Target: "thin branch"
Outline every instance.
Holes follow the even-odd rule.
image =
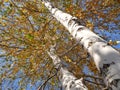
[[[69,52],[76,47],[79,43],[78,41],[76,44],[75,44],[66,51],[64,53],[60,54],[57,55],[60,57],[61,57],[68,53]]]
[[[24,13],[15,3],[11,0],[11,3],[23,14],[26,18],[30,24],[31,26],[33,31],[35,31],[34,27],[27,15],[27,14]]]
[[[39,86],[37,90],[44,90],[45,86],[46,86],[47,82],[55,76],[56,76],[58,71],[56,71],[56,73],[52,75],[53,76],[48,76],[47,81],[46,79],[40,87]],[[51,75],[52,72],[51,72],[53,68],[52,68],[50,72],[50,75]]]
[[[33,47],[33,45],[22,39],[20,38],[22,37],[17,37],[12,34],[11,34],[5,30],[4,29],[0,29],[2,31],[6,34],[8,34],[8,35],[12,37],[10,38],[13,38],[19,41],[21,41],[25,44]],[[2,34],[3,34],[3,33],[2,32]]]
[[[103,79],[104,78],[100,77],[89,75],[82,74],[83,77],[88,77],[96,79],[103,80]]]
[[[105,84],[98,83],[85,79],[83,80],[97,85],[105,86]]]
[[[39,90],[44,90],[47,83],[47,82],[55,76],[58,74],[56,73],[50,77],[42,84],[40,88],[37,89]]]
[[[7,55],[5,54],[1,54],[0,57],[1,59],[1,57],[5,57]]]
[[[5,44],[0,44],[0,46],[8,48],[15,48],[22,49],[26,49],[23,47],[13,46],[3,45]]]
[[[24,8],[32,12],[34,12],[32,11],[39,13],[43,13],[41,11],[34,9],[29,8],[27,7],[23,4],[24,7],[20,7],[23,8],[24,10]]]

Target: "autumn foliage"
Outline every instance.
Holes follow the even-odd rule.
[[[50,46],[56,43],[57,43],[57,49],[56,53],[63,61],[63,63],[69,70],[71,72],[78,78],[83,77],[85,78],[85,83],[89,88],[89,90],[96,90],[96,88],[98,88],[97,90],[102,90],[100,89],[104,87],[103,78],[101,78],[92,60],[82,46],[79,46],[66,29],[55,19],[52,16],[49,12],[41,2],[40,0],[1,0],[0,3],[1,4],[0,9],[0,46],[1,52],[0,57],[4,59],[5,64],[0,64],[0,71],[1,69],[0,76],[0,82],[2,83],[5,78],[9,78],[13,80],[18,79],[16,78],[21,78],[20,82],[19,80],[21,90],[25,89],[25,83],[30,83],[34,86],[35,83],[40,79],[42,83],[45,81],[55,73],[56,71],[52,62],[51,58],[48,56],[47,51],[49,50]],[[106,32],[115,33],[116,35],[116,30],[120,29],[119,23],[120,25],[120,1],[118,0],[51,0],[51,1],[55,6],[68,13],[80,19],[80,23],[85,26],[89,28],[94,32],[95,32],[96,34],[98,29],[100,33],[100,36],[104,38],[105,40],[109,41],[110,37],[108,37],[103,33]],[[56,88],[60,88],[59,83],[58,77],[56,74],[56,76],[49,80],[46,85],[48,84],[51,86],[49,90],[55,90]]]

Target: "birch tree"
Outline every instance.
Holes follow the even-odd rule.
[[[52,5],[49,1],[45,0],[42,0],[42,1],[52,14],[59,22],[65,26],[73,37],[74,38],[79,42],[80,42],[88,52],[94,60],[95,63],[97,68],[102,75],[105,79],[106,87],[106,89],[118,90],[120,89],[120,53],[112,47],[104,40],[100,37],[91,31],[86,27],[81,25],[81,24],[77,18],[70,15],[70,14],[63,12],[62,11],[58,9],[53,6]]]
[[[50,52],[48,52],[49,55],[52,59],[56,69],[59,70],[60,74],[59,78],[62,84],[63,89],[66,90],[88,90],[86,86],[84,85],[82,80],[84,79],[82,78],[78,79],[71,73],[66,69],[68,68],[63,67],[61,59],[56,55],[55,54],[55,46],[52,46],[50,50]]]
[[[43,89],[54,90],[60,90],[62,82],[58,79],[59,74],[57,74],[53,60],[50,57],[47,52],[52,44],[57,43],[57,47],[55,55],[59,57],[65,69],[71,73],[74,77],[78,79],[83,78],[84,83],[82,82],[89,90],[100,90],[105,87],[104,79],[107,75],[103,72],[100,74],[101,71],[105,71],[107,73],[109,65],[103,65],[103,62],[100,60],[104,58],[102,57],[109,59],[107,57],[112,54],[106,55],[107,51],[104,52],[103,48],[96,49],[95,46],[98,42],[94,44],[93,39],[95,43],[97,38],[102,42],[104,42],[116,47],[116,50],[120,48],[118,41],[120,39],[119,26],[120,18],[119,20],[120,4],[119,0],[50,0],[55,7],[59,8],[66,13],[63,14],[60,10],[62,18],[57,17],[59,20],[68,15],[69,17],[73,18],[73,20],[68,21],[70,25],[68,26],[65,21],[67,27],[65,29],[64,25],[61,25],[58,20],[55,19],[41,1],[42,0],[1,0],[0,3],[0,90],[10,89],[12,90],[16,90],[30,89],[28,90],[38,89],[38,87],[43,87]],[[79,27],[79,25],[82,25],[81,28],[89,28],[89,30],[85,30],[79,31],[74,27]],[[71,33],[73,32],[74,34],[70,34],[68,31],[68,27]],[[102,70],[102,64],[106,69]],[[100,37],[98,37],[93,32],[97,33]],[[76,21],[82,24],[77,25]],[[97,59],[93,60],[92,56]],[[97,51],[92,53],[91,55],[91,51],[96,51]],[[92,34],[95,36],[91,38]],[[101,40],[100,36],[104,39]],[[101,49],[100,54],[98,51]],[[75,15],[75,18],[71,17]],[[85,39],[88,37],[91,39]],[[103,77],[100,77],[102,73]],[[113,80],[113,76],[110,82]],[[59,10],[56,9],[58,13]],[[89,50],[87,48],[90,46]],[[100,61],[95,61],[99,59]],[[111,58],[109,62],[111,63]],[[97,63],[95,67],[95,62]],[[96,66],[99,68],[97,70]],[[84,36],[84,39],[81,38]],[[73,30],[74,28],[76,32]],[[78,44],[81,43],[81,45]],[[110,74],[109,73],[108,78]],[[109,61],[105,62],[106,63]],[[107,82],[106,85],[107,87]]]

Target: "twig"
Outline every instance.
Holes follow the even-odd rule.
[[[97,85],[105,86],[105,84],[98,83],[85,79],[83,80]]]
[[[103,79],[104,78],[95,76],[89,75],[82,74],[84,75],[81,76],[86,77],[88,77],[96,79],[103,80]]]
[[[48,78],[47,80],[43,82],[43,83],[40,87],[39,86],[37,90],[44,90],[46,83],[55,76],[56,76],[58,71],[56,71],[56,73],[49,77]],[[52,71],[51,69],[50,73],[51,75],[51,71]]]
[[[25,16],[26,16],[26,18],[30,24],[33,31],[35,31],[34,27],[27,15],[28,14],[26,14],[21,10],[19,8],[12,0],[10,0],[13,5]]]
[[[66,51],[64,53],[60,54],[57,55],[60,57],[61,57],[68,53],[69,52],[80,43],[78,42],[75,44]]]

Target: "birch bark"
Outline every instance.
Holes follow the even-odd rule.
[[[102,75],[105,79],[106,87],[106,89],[119,90],[120,90],[120,53],[112,47],[110,45],[109,46],[107,42],[97,35],[84,26],[82,26],[77,18],[70,15],[70,14],[63,12],[60,10],[52,6],[52,5],[49,1],[45,0],[42,0],[42,1],[44,4],[49,10],[52,14],[61,24],[65,26],[70,33],[75,39],[79,41],[79,43],[83,45],[85,49],[86,49],[93,59],[95,63],[97,68]]]
[[[78,79],[71,73],[65,68],[61,65],[61,61],[59,57],[54,53],[55,51],[54,47],[51,47],[50,52],[48,52],[49,56],[52,58],[53,62],[57,69],[59,69],[60,74],[59,79],[62,84],[63,89],[66,90],[88,90],[86,86],[82,83],[82,78],[80,79]]]

